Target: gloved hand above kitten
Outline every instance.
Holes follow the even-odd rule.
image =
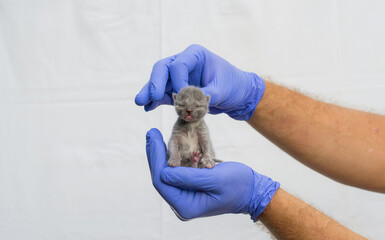
[[[191,45],[184,51],[176,55],[160,60],[155,64],[149,81],[136,96],[135,101],[138,105],[145,106],[145,110],[149,111],[154,109],[161,104],[166,104],[173,105],[172,92],[178,93],[183,88],[189,85],[201,87],[205,94],[211,96],[209,108],[211,114],[227,113],[231,117],[238,120],[249,120],[262,97],[265,89],[265,84],[263,79],[254,73],[241,71],[222,58],[204,48],[198,45]]]

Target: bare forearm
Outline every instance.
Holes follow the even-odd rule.
[[[320,239],[333,239],[337,240],[348,239],[354,240],[359,239],[366,239],[355,233],[306,203],[298,199],[281,189],[279,188],[264,212],[260,216],[261,221],[277,239],[294,239],[298,240],[305,239],[311,239],[315,240]]]
[[[266,91],[253,116],[248,122],[258,131],[282,149],[304,164],[323,174],[343,183],[375,191],[385,192],[385,117],[383,116],[359,111],[340,107],[315,100],[293,91],[266,81]]]

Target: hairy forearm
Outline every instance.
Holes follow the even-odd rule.
[[[281,189],[279,188],[264,212],[260,216],[260,220],[277,239],[293,239],[297,240],[306,239],[311,239],[315,240],[320,239],[332,239],[336,240],[349,239],[353,240],[365,238],[355,233],[306,203],[298,199]]]
[[[301,162],[315,170],[340,182],[365,189],[381,192],[385,192],[385,116],[378,115],[341,107],[321,102],[310,98],[299,93],[266,81],[266,90],[262,99],[248,123],[282,149]]]

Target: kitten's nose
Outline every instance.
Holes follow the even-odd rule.
[[[189,115],[193,112],[192,111],[191,109],[186,109],[186,111]]]

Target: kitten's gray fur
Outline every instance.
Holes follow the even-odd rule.
[[[178,166],[182,166],[200,168],[211,168],[215,166],[214,157],[215,157],[207,126],[204,121],[203,117],[208,111],[208,105],[210,100],[210,96],[204,96],[203,92],[199,87],[189,86],[182,89],[179,94],[173,93],[173,98],[176,111],[178,115],[178,119],[174,125],[172,134],[169,141],[167,154],[168,156],[168,165],[173,167]]]

